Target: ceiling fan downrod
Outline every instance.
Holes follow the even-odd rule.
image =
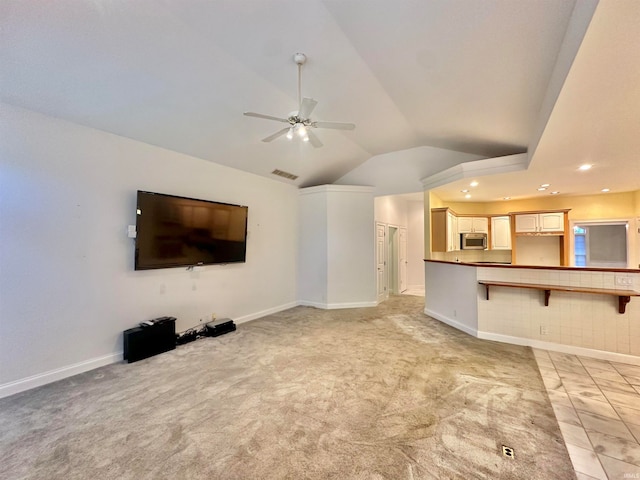
[[[298,83],[297,87],[298,97],[298,112],[300,111],[302,102],[301,91],[301,71],[302,65],[306,63],[307,58],[305,54],[301,53],[295,53],[293,57],[294,62],[297,64],[298,72]]]

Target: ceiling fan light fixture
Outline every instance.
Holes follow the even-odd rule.
[[[352,130],[356,127],[353,123],[335,122],[316,122],[311,119],[311,115],[318,102],[312,98],[301,96],[301,66],[306,63],[307,57],[301,53],[297,53],[292,57],[298,68],[298,110],[290,113],[286,118],[269,115],[253,112],[244,112],[245,116],[260,118],[285,123],[290,125],[261,140],[264,142],[270,142],[282,136],[284,136],[291,141],[296,134],[303,142],[309,142],[315,149],[324,146],[312,130],[316,128],[347,130]]]
[[[303,138],[307,136],[307,132],[306,127],[302,124],[298,123],[297,125],[296,123],[295,130],[296,132],[299,137]]]

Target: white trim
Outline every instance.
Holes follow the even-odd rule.
[[[300,301],[298,304],[302,306],[308,306],[323,309],[335,309],[358,308],[375,307],[379,304],[375,301],[365,302],[336,303],[328,304],[330,303],[324,303],[304,301]]]
[[[28,390],[54,382],[104,366],[120,362],[123,360],[123,351],[114,353],[74,364],[0,385],[0,398],[2,398]],[[282,305],[248,315],[234,319],[235,324],[239,324],[298,306],[299,302],[291,302]]]
[[[526,153],[512,155],[465,162],[459,164],[420,180],[425,191],[465,178],[471,178],[481,176],[500,174],[526,170],[528,166],[528,158]]]
[[[629,364],[640,366],[640,357],[631,355],[574,346],[542,341],[538,340],[480,331],[477,338],[488,340],[536,348],[574,355],[583,356],[604,360]]]
[[[475,337],[478,337],[478,331],[475,329],[443,315],[437,312],[432,311],[425,307],[424,312],[426,315],[436,319],[468,334]]]
[[[95,358],[42,373],[0,385],[0,398],[2,398],[41,386],[92,370],[104,366],[117,363],[123,360],[123,351]]]
[[[274,307],[258,312],[247,315],[241,317],[233,318],[234,323],[237,324],[245,323],[250,321],[256,319],[272,314],[280,312],[294,307],[301,304],[298,302],[292,302]]]

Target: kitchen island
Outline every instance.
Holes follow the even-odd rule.
[[[553,267],[454,262],[425,259],[425,313],[430,316],[479,338],[616,361],[640,365],[640,275],[640,270],[595,268]]]

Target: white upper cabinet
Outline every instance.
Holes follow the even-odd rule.
[[[564,216],[563,212],[553,212],[551,213],[543,213],[539,214],[540,232],[564,232]]]
[[[457,225],[456,216],[450,212],[447,212],[447,251],[456,251],[460,249],[459,240],[458,230]]]
[[[488,217],[457,217],[458,233],[488,233]]]
[[[517,233],[548,232],[564,232],[564,212],[548,212],[546,213],[541,213],[519,214],[515,215],[515,229]]]
[[[491,250],[511,250],[511,241],[510,216],[501,216],[499,217],[491,217]]]

